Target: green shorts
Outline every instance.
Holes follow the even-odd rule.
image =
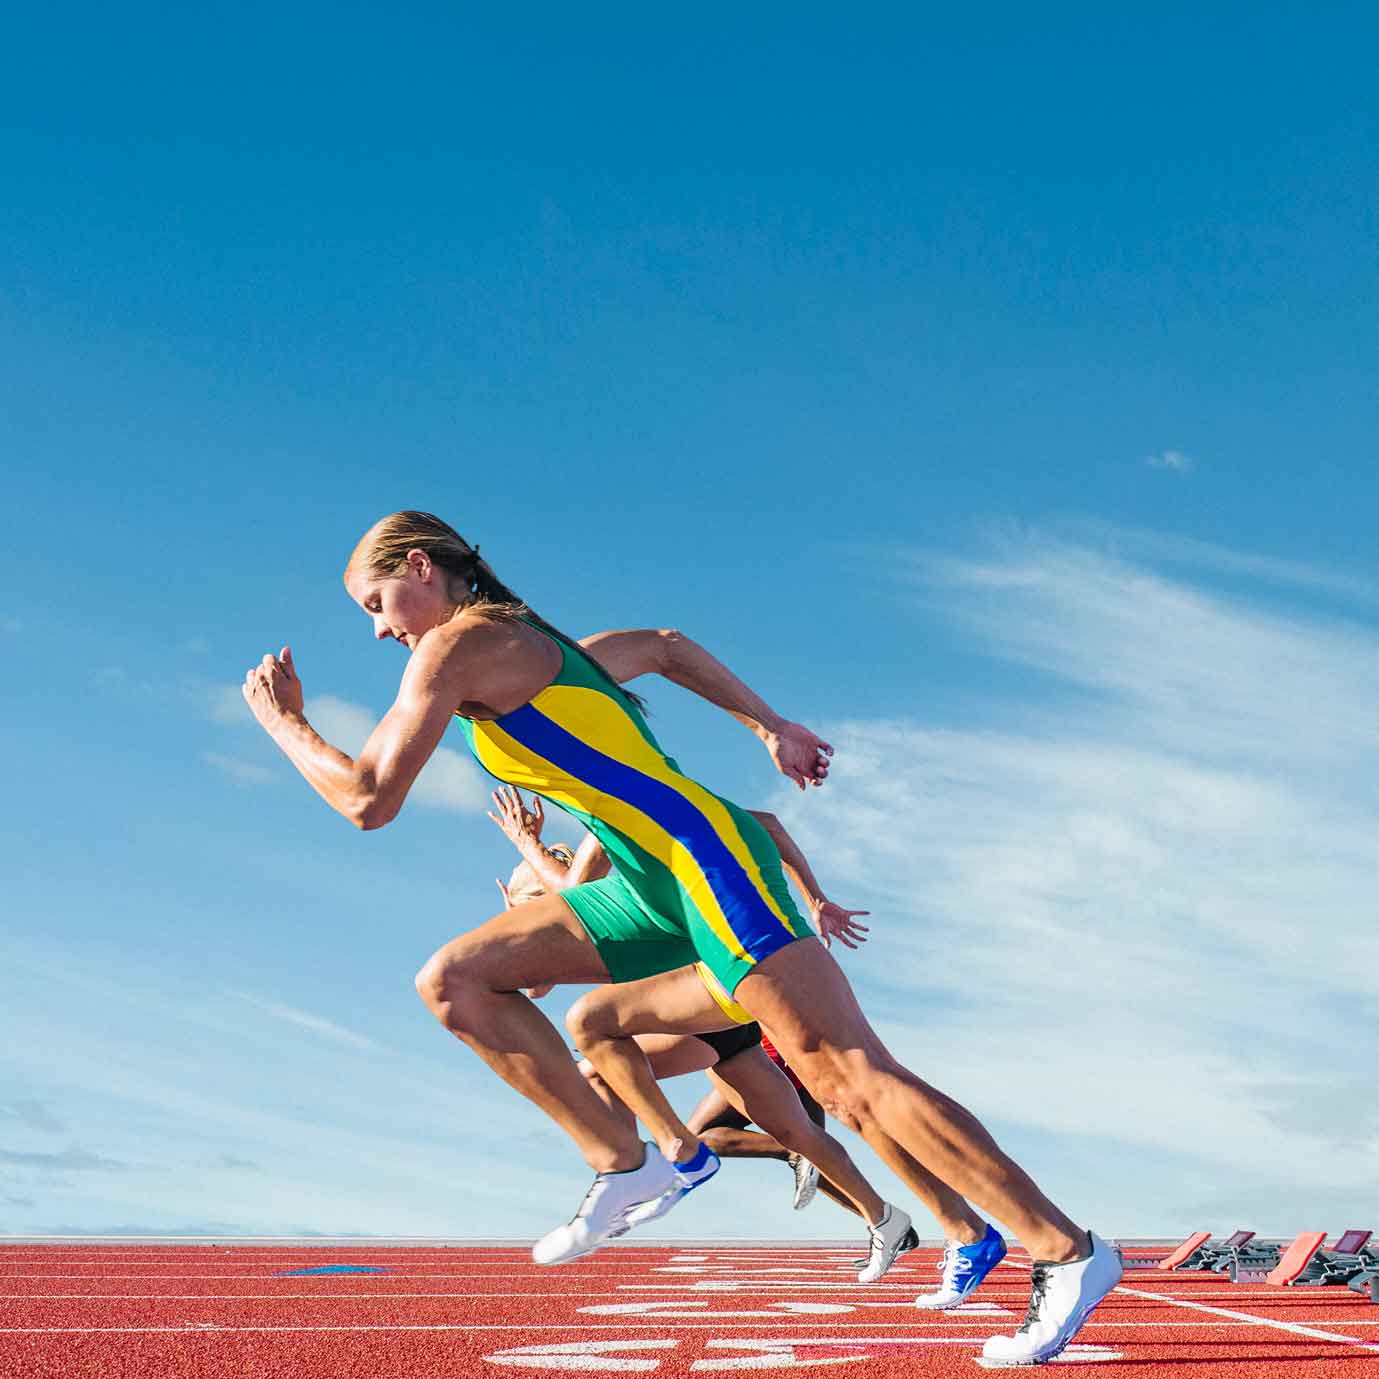
[[[650,907],[618,873],[562,891],[561,895],[594,944],[615,983],[638,980],[693,964],[703,964],[728,997],[757,961],[793,941],[814,935],[807,922],[799,916],[781,872],[762,877],[789,924],[777,924],[775,933],[758,937],[748,950],[733,952],[693,908],[683,918],[670,916]]]

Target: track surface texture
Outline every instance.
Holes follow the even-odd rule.
[[[671,1379],[694,1375],[827,1370],[866,1379],[982,1374],[975,1360],[985,1336],[1019,1326],[1028,1294],[1028,1260],[1013,1254],[964,1309],[936,1314],[915,1310],[912,1299],[936,1284],[937,1246],[906,1254],[881,1284],[859,1286],[849,1262],[860,1251],[847,1245],[615,1246],[560,1268],[536,1268],[522,1244],[434,1246],[283,1244],[86,1244],[0,1245],[0,1379],[500,1379],[504,1374],[641,1373]],[[1123,1286],[1104,1302],[1057,1367],[1156,1376],[1353,1376],[1379,1379],[1379,1307],[1347,1289],[1233,1285],[1215,1275],[1127,1272]]]

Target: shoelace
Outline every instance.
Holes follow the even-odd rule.
[[[943,1255],[940,1260],[937,1267],[945,1287],[953,1287],[959,1279],[971,1273],[975,1266],[972,1260],[960,1252],[961,1247],[951,1242],[946,1242]]]
[[[591,1214],[599,1199],[609,1184],[603,1174],[597,1174],[593,1182],[575,1215],[575,1219],[586,1218]]]
[[[1030,1301],[1024,1321],[1018,1330],[1017,1334],[1029,1331],[1040,1319],[1040,1313],[1051,1275],[1045,1267],[1035,1266],[1032,1271],[1032,1289]]]
[[[886,1248],[884,1236],[882,1232],[882,1224],[874,1227],[869,1227],[870,1243],[870,1252],[873,1256],[878,1253],[884,1254]]]

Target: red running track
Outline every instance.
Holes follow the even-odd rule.
[[[907,1254],[879,1285],[856,1285],[848,1246],[614,1247],[557,1269],[537,1269],[523,1246],[303,1246],[15,1245],[0,1247],[0,1379],[500,1379],[504,1374],[645,1373],[659,1378],[821,1368],[867,1379],[980,1374],[975,1359],[985,1336],[1019,1326],[1028,1292],[1028,1268],[1008,1259],[964,1309],[939,1315],[917,1311],[912,1298],[935,1283],[935,1248]],[[1379,1379],[1379,1307],[1349,1290],[1234,1285],[1214,1275],[1129,1273],[1058,1364],[1158,1379],[1181,1376],[1269,1379],[1276,1375]],[[289,1276],[283,1271],[333,1266],[372,1267],[387,1273]]]

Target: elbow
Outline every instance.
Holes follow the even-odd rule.
[[[686,648],[692,645],[691,639],[678,629],[663,628],[656,630],[660,663],[662,669],[673,667],[679,663]]]
[[[348,820],[361,831],[371,831],[382,827],[396,817],[398,810],[396,806],[385,802],[376,797],[369,797],[356,802],[347,813]]]

